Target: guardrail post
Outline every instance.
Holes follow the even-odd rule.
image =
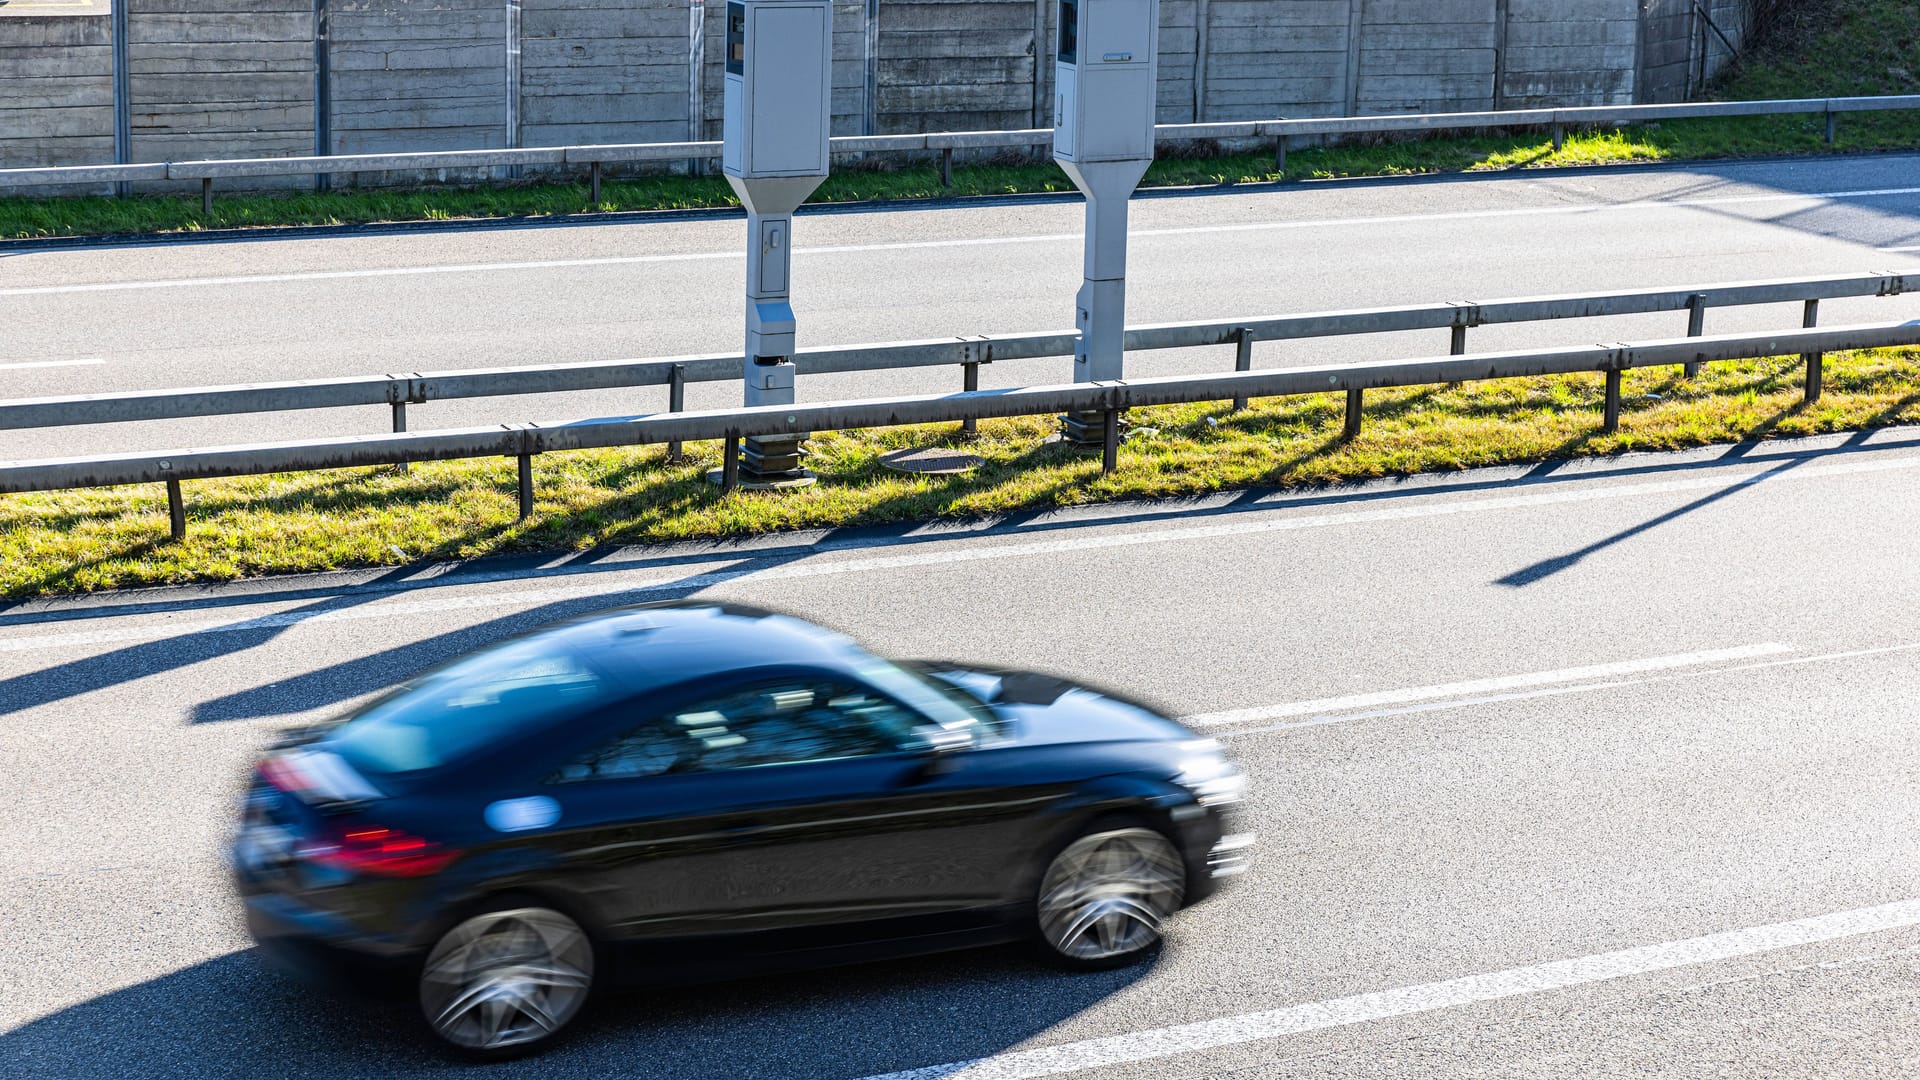
[[[1275,157],[1276,169],[1279,175],[1279,179],[1284,180],[1286,175],[1289,145],[1289,137],[1283,134],[1276,138]]]
[[[953,184],[953,150],[950,146],[941,150],[941,184],[943,188],[951,188]]]
[[[671,370],[669,382],[669,412],[684,412],[685,398],[686,373],[684,364],[674,364]],[[679,464],[683,458],[683,442],[675,440],[668,443],[667,464]]]
[[[1361,434],[1363,414],[1363,390],[1356,388],[1346,391],[1346,404],[1344,425],[1341,437],[1341,442],[1350,442]]]
[[[1701,337],[1704,332],[1704,318],[1707,305],[1705,294],[1696,293],[1690,296],[1687,303],[1689,315],[1688,337]],[[1683,376],[1689,379],[1698,377],[1701,366],[1699,360],[1683,363]]]
[[[736,491],[739,481],[739,472],[740,436],[734,432],[728,432],[724,440],[721,488],[723,494]]]
[[[201,180],[201,192],[202,216],[210,219],[212,211],[212,178],[204,176]]]
[[[1618,368],[1607,370],[1605,374],[1605,403],[1602,430],[1603,434],[1613,434],[1617,432],[1620,418],[1622,373]]]
[[[1559,153],[1564,149],[1565,129],[1563,124],[1555,122],[1552,126],[1552,143],[1554,152]]]
[[[524,521],[532,515],[534,507],[534,494],[532,468],[532,456],[529,452],[518,455],[518,476],[519,520]]]
[[[1811,404],[1816,402],[1820,399],[1822,392],[1824,354],[1819,352],[1804,353],[1802,357],[1805,367],[1805,372],[1803,396],[1804,403]],[[1810,299],[1805,302],[1802,327],[1811,329],[1818,325],[1819,299]]]
[[[391,403],[392,415],[392,431],[397,434],[407,432],[407,401],[396,401]],[[396,471],[403,474],[409,472],[409,463],[400,461],[395,467]]]
[[[1242,327],[1237,332],[1237,340],[1235,372],[1246,372],[1251,370],[1252,350],[1254,339],[1254,329]],[[1238,394],[1233,400],[1233,410],[1238,411],[1248,408],[1248,397]]]
[[[601,201],[602,163],[594,160],[590,165],[590,205],[597,208]]]
[[[1836,143],[1837,133],[1837,114],[1829,108],[1825,114],[1825,142],[1830,145]]]
[[[179,479],[169,479],[165,482],[168,499],[170,534],[172,540],[180,541],[185,539],[186,529],[183,494]]]
[[[1464,324],[1456,324],[1451,328],[1450,347],[1450,354],[1457,356],[1466,354],[1467,334],[1468,326]]]
[[[974,362],[963,363],[963,392],[976,392],[979,388],[979,362]],[[962,421],[961,432],[964,438],[971,439],[977,436],[977,419],[970,417]]]
[[[1102,471],[1102,475],[1110,475],[1117,470],[1117,457],[1119,438],[1120,410],[1113,408],[1104,410],[1104,425]]]

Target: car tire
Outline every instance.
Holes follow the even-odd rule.
[[[419,1002],[429,1029],[451,1049],[465,1057],[494,1061],[548,1048],[586,1004],[594,983],[594,944],[579,924],[566,915],[546,907],[502,905],[468,917],[445,931],[428,954],[419,977]]]
[[[1058,850],[1042,871],[1033,904],[1034,926],[1043,955],[1057,964],[1073,969],[1092,970],[1122,967],[1152,956],[1163,943],[1163,922],[1183,905],[1187,872],[1178,848],[1166,835],[1141,823],[1105,821],[1089,827]]]

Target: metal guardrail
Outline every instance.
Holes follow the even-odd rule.
[[[604,164],[718,159],[723,148],[720,141],[572,146],[45,167],[0,170],[0,187],[199,180],[206,210],[214,180],[273,176],[324,176],[342,173],[527,166],[585,166],[589,171],[593,202],[598,202],[601,168]],[[1827,142],[1835,141],[1839,116],[1850,113],[1920,109],[1920,95],[1904,95],[1445,113],[1159,125],[1155,137],[1161,142],[1212,139],[1274,139],[1278,161],[1284,166],[1289,138],[1313,136],[1538,127],[1551,128],[1557,150],[1567,128],[1599,124],[1631,124],[1669,120],[1767,115],[1825,115]],[[941,153],[943,182],[950,183],[953,152],[957,150],[1017,148],[1050,145],[1052,129],[836,137],[830,141],[833,153]]]
[[[1117,469],[1118,414],[1135,407],[1333,392],[1347,393],[1346,438],[1357,434],[1366,389],[1601,371],[1606,377],[1602,430],[1618,428],[1622,372],[1648,366],[1679,365],[1800,353],[1806,360],[1805,398],[1818,399],[1823,354],[1829,351],[1920,345],[1920,321],[1749,335],[1700,336],[1642,343],[1258,371],[796,405],[661,414],[549,424],[538,423],[171,451],[0,463],[0,493],[158,482],[167,485],[172,535],[184,537],[185,513],[181,482],[194,479],[495,456],[518,458],[521,517],[533,512],[532,456],[546,452],[725,439],[724,485],[731,490],[738,478],[738,440],[743,437],[1077,412],[1105,413],[1104,470]]]
[[[739,354],[709,354],[656,360],[593,361],[554,365],[366,376],[0,401],[0,430],[38,428],[373,405],[391,406],[395,432],[406,431],[406,405],[439,400],[667,385],[675,402],[686,383],[739,379]],[[1425,330],[1449,330],[1451,354],[1465,355],[1468,329],[1489,325],[1635,314],[1688,311],[1690,336],[1700,336],[1709,309],[1791,302],[1806,304],[1805,325],[1812,326],[1821,299],[1901,295],[1920,283],[1920,270],[1730,283],[1701,288],[1591,293],[1478,302],[1469,301],[1233,320],[1146,325],[1127,330],[1127,351],[1235,345],[1238,370],[1248,370],[1254,342]],[[794,357],[803,375],[958,365],[966,369],[964,386],[977,387],[977,365],[998,361],[1069,356],[1075,351],[1076,330],[803,349]]]

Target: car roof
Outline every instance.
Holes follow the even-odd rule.
[[[672,601],[624,607],[570,619],[528,635],[575,651],[637,692],[745,668],[796,666],[843,668],[866,653],[848,636],[788,615],[739,605],[697,601]]]

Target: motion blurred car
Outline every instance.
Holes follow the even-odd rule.
[[[400,981],[440,1040],[471,1056],[504,1057],[547,1045],[603,984],[669,983],[1030,938],[1054,962],[1089,969],[1133,963],[1159,947],[1165,919],[1242,869],[1250,838],[1232,831],[1245,779],[1219,746],[1140,705],[1046,675],[939,663],[892,664],[840,635],[783,615],[709,603],[631,607],[557,624],[483,650],[413,679],[342,719],[298,734],[260,760],[251,779],[232,859],[250,930],[268,955],[299,971],[358,986]]]

